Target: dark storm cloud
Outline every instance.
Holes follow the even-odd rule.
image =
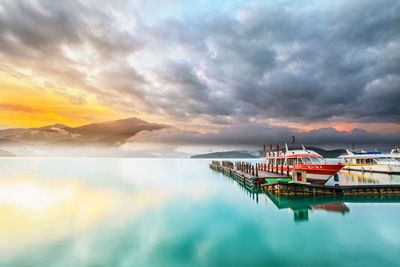
[[[201,134],[203,133],[184,131],[172,128],[149,132],[142,132],[130,139],[128,144],[143,143],[156,143],[186,145],[206,145],[225,146],[260,147],[264,144],[282,144],[286,143],[291,144],[293,135],[297,144],[314,145],[328,147],[349,147],[353,144],[358,147],[390,149],[395,144],[400,143],[400,136],[397,134],[380,134],[372,133],[359,129],[355,129],[350,132],[338,131],[332,128],[324,128],[307,132],[300,132],[293,129],[282,127],[272,127],[251,124],[229,127],[215,133]]]
[[[270,6],[249,8],[245,10],[239,24],[235,22],[236,27],[227,27],[223,33],[227,38],[218,38],[211,34],[209,41],[217,52],[215,61],[222,64],[210,64],[208,73],[219,73],[233,91],[232,95],[242,101],[251,105],[249,115],[286,119],[298,119],[307,121],[328,119],[334,116],[342,116],[347,119],[369,121],[387,121],[398,122],[400,118],[400,109],[398,103],[400,96],[400,84],[387,81],[399,78],[399,53],[394,53],[393,47],[400,48],[400,28],[395,26],[400,24],[400,3],[391,1],[382,2],[370,1],[362,1],[344,5],[331,12],[301,12],[289,7],[275,8]],[[267,48],[272,56],[270,60],[261,62],[247,57],[240,45],[243,41],[246,45],[246,51],[256,51]],[[372,94],[368,88],[379,80],[380,85]],[[378,113],[371,104],[379,109]]]
[[[37,75],[62,81],[65,86],[76,87],[95,93],[99,100],[120,110],[157,114],[174,119],[200,119],[219,124],[245,122],[250,118],[303,122],[322,122],[335,119],[360,122],[387,122],[398,123],[400,119],[400,52],[400,2],[388,0],[380,1],[346,1],[300,5],[296,2],[243,5],[235,14],[212,12],[208,17],[195,14],[177,18],[173,16],[158,17],[140,1],[44,1],[1,1],[0,6],[0,56],[2,69],[30,69]],[[83,59],[76,60],[65,52],[66,48],[86,55]]]

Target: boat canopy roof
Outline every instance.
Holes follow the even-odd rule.
[[[278,154],[275,150],[273,153],[267,153],[267,158],[289,158],[308,157],[321,157],[322,159],[322,156],[314,151],[310,150],[290,150],[286,151],[278,151]]]
[[[341,155],[338,157],[343,158],[382,158],[391,157],[393,156],[380,152],[369,152],[361,150],[357,151],[354,151],[346,150],[346,154]]]
[[[354,155],[375,155],[384,154],[381,152],[369,152],[363,151],[361,152],[353,152]]]

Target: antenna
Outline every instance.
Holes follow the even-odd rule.
[[[303,150],[306,150],[305,146],[303,144],[301,145]]]
[[[288,146],[286,142],[285,144],[285,148],[287,153],[289,149],[288,150]]]

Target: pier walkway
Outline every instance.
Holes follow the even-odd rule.
[[[400,185],[393,184],[381,185],[383,184],[373,185],[320,185],[301,182],[292,181],[292,176],[265,171],[261,171],[262,168],[258,165],[253,165],[249,163],[239,162],[234,163],[229,161],[214,161],[208,166],[212,169],[232,178],[237,181],[248,187],[257,188],[274,195],[279,196],[297,197],[314,196],[400,196]]]

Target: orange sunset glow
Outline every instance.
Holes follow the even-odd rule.
[[[111,109],[101,105],[85,97],[81,99],[82,103],[78,103],[74,102],[73,95],[62,94],[58,91],[41,87],[27,80],[0,73],[0,124],[16,127],[38,127],[58,123],[65,124],[71,126],[76,126],[88,123],[113,119],[117,118],[117,114]],[[68,90],[63,90],[68,93]]]

